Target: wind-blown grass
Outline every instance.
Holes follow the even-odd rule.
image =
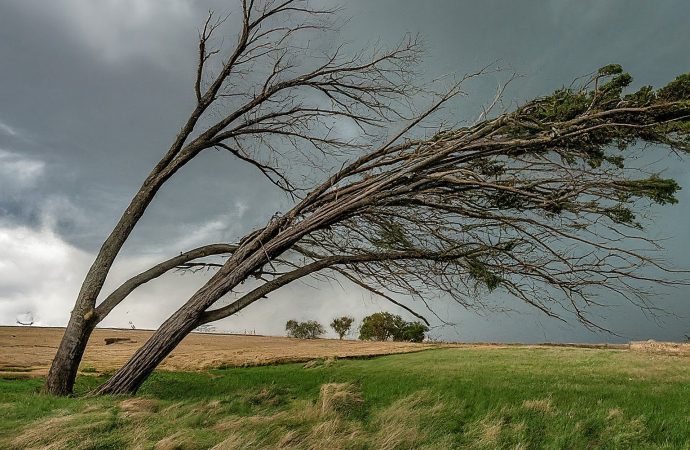
[[[205,373],[157,372],[143,387],[138,397],[58,398],[37,394],[41,379],[0,380],[0,448],[52,448],[97,449],[115,448],[248,449],[468,449],[589,448],[690,449],[690,358],[612,350],[556,348],[509,348],[505,349],[443,349],[364,360],[342,360],[306,368],[301,364],[215,370]],[[86,392],[104,379],[86,375],[78,380],[79,392]]]

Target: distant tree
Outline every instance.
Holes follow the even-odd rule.
[[[360,327],[360,332],[359,339],[364,340],[368,340],[385,341],[393,338],[394,334],[403,321],[402,317],[386,312],[378,312],[364,318]]]
[[[406,322],[401,316],[392,314],[387,312],[378,312],[364,318],[361,326],[359,339],[364,340],[368,340],[385,341],[390,339],[396,341],[401,341],[420,342],[424,340],[425,334],[429,329],[426,325],[418,321],[410,322]]]
[[[422,342],[425,337],[425,333],[429,331],[429,327],[422,323],[418,321],[408,322],[403,327],[400,340],[404,341],[415,342]]]
[[[344,336],[348,334],[354,322],[354,318],[349,316],[338,317],[333,319],[330,325],[332,329],[336,332],[341,340],[342,340]]]
[[[299,324],[296,320],[288,320],[286,323],[285,329],[289,337],[290,336],[291,336],[297,328],[298,328]]]
[[[294,320],[289,320],[286,324],[286,331],[288,336],[301,339],[316,339],[325,333],[325,329],[319,322],[311,320],[303,322],[298,322]]]

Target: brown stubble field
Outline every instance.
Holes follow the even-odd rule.
[[[256,366],[292,362],[301,362],[324,358],[354,358],[413,352],[435,348],[483,348],[488,350],[511,347],[559,347],[604,348],[631,351],[635,353],[643,353],[690,356],[690,343],[667,343],[651,341],[633,342],[626,344],[534,344],[530,345],[485,343],[430,343],[384,342],[326,339],[304,340],[272,336],[203,333],[191,333],[161,364],[160,369],[170,371],[196,371],[228,366]],[[63,333],[63,328],[0,326],[0,376],[21,377],[45,376]],[[81,373],[92,374],[112,372],[122,366],[153,332],[148,330],[110,329],[96,329],[91,338],[80,368]],[[105,340],[114,338],[122,340],[106,346]]]
[[[252,366],[276,363],[307,361],[320,358],[337,358],[360,357],[412,352],[444,345],[440,344],[395,342],[378,342],[347,340],[342,341],[329,339],[303,340],[281,337],[200,333],[191,333],[160,366],[161,370],[176,371],[187,371],[202,370],[224,366]],[[15,327],[0,327],[0,374],[11,372],[16,375],[41,376],[45,375],[59,344],[63,332],[62,328]],[[148,338],[153,331],[118,329],[95,329],[80,367],[82,371],[102,373],[118,369]],[[105,345],[106,338],[120,338],[129,340]]]

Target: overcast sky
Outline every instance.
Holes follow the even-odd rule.
[[[210,8],[224,13],[236,7],[233,0],[5,0],[0,3],[0,324],[11,324],[30,313],[38,325],[65,325],[82,278],[95,253],[149,170],[166,149],[192,108],[197,28]],[[489,1],[347,0],[342,16],[351,18],[333,39],[349,42],[352,49],[379,41],[393,46],[406,33],[420,33],[427,51],[424,67],[429,75],[470,72],[495,61],[522,76],[505,95],[506,105],[542,95],[604,65],[618,62],[635,77],[635,85],[662,85],[690,68],[690,2],[683,0],[658,2],[599,0]],[[164,258],[208,242],[233,242],[289,203],[250,168],[224,154],[207,153],[170,180],[147,212],[117,260],[106,289]],[[516,313],[475,315],[441,298],[433,299],[437,314],[454,325],[434,328],[433,337],[467,341],[617,341],[633,339],[682,340],[690,331],[690,289],[660,289],[655,302],[673,314],[655,321],[617,299],[605,299],[614,306],[598,312],[601,324],[619,333],[620,337],[591,333],[576,323],[561,324],[501,297]],[[365,315],[386,308],[399,311],[349,285],[319,285],[312,282],[288,287],[215,326],[221,330],[282,335],[286,319],[316,319],[326,323],[337,314]],[[183,275],[173,273],[142,287],[114,311],[102,325],[155,328],[199,287],[208,275]],[[683,187],[679,205],[647,211],[654,219],[647,232],[664,240],[666,259],[677,267],[690,269],[690,162],[669,157],[664,175],[676,178]],[[472,95],[456,112],[458,117],[476,117],[480,105],[490,101],[499,79],[493,76],[475,85]]]

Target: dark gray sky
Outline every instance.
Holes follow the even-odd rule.
[[[235,1],[169,0],[6,0],[0,3],[0,324],[10,324],[29,311],[40,325],[64,325],[80,282],[96,250],[151,167],[163,153],[191,109],[197,28],[208,10],[232,11]],[[427,75],[470,72],[494,61],[523,75],[505,95],[506,105],[544,94],[608,63],[619,63],[634,76],[637,85],[662,85],[690,68],[690,4],[686,1],[484,1],[348,0],[342,14],[352,18],[333,39],[350,42],[353,49],[377,42],[393,45],[406,33],[420,33],[428,53],[424,65]],[[113,271],[109,287],[165,257],[203,243],[235,240],[288,203],[249,168],[224,154],[208,153],[189,165],[164,188],[139,225]],[[435,338],[472,341],[591,341],[653,338],[679,340],[690,331],[690,289],[659,289],[658,304],[677,315],[654,321],[616,299],[606,299],[616,305],[600,312],[600,322],[623,336],[595,335],[574,323],[563,325],[506,300],[516,313],[476,315],[442,299],[434,299],[438,314],[455,325],[434,329]],[[223,330],[281,334],[287,318],[328,320],[336,314],[347,313],[359,318],[386,305],[349,285],[310,285],[294,285],[216,326]],[[205,276],[170,274],[141,289],[112,313],[103,325],[154,328],[201,284]],[[666,259],[677,267],[690,268],[690,244],[687,224],[690,217],[690,162],[669,158],[665,175],[675,177],[684,188],[678,206],[651,210],[650,235],[665,238]],[[480,105],[490,102],[501,76],[491,76],[478,83],[454,113],[460,118],[477,117]]]

